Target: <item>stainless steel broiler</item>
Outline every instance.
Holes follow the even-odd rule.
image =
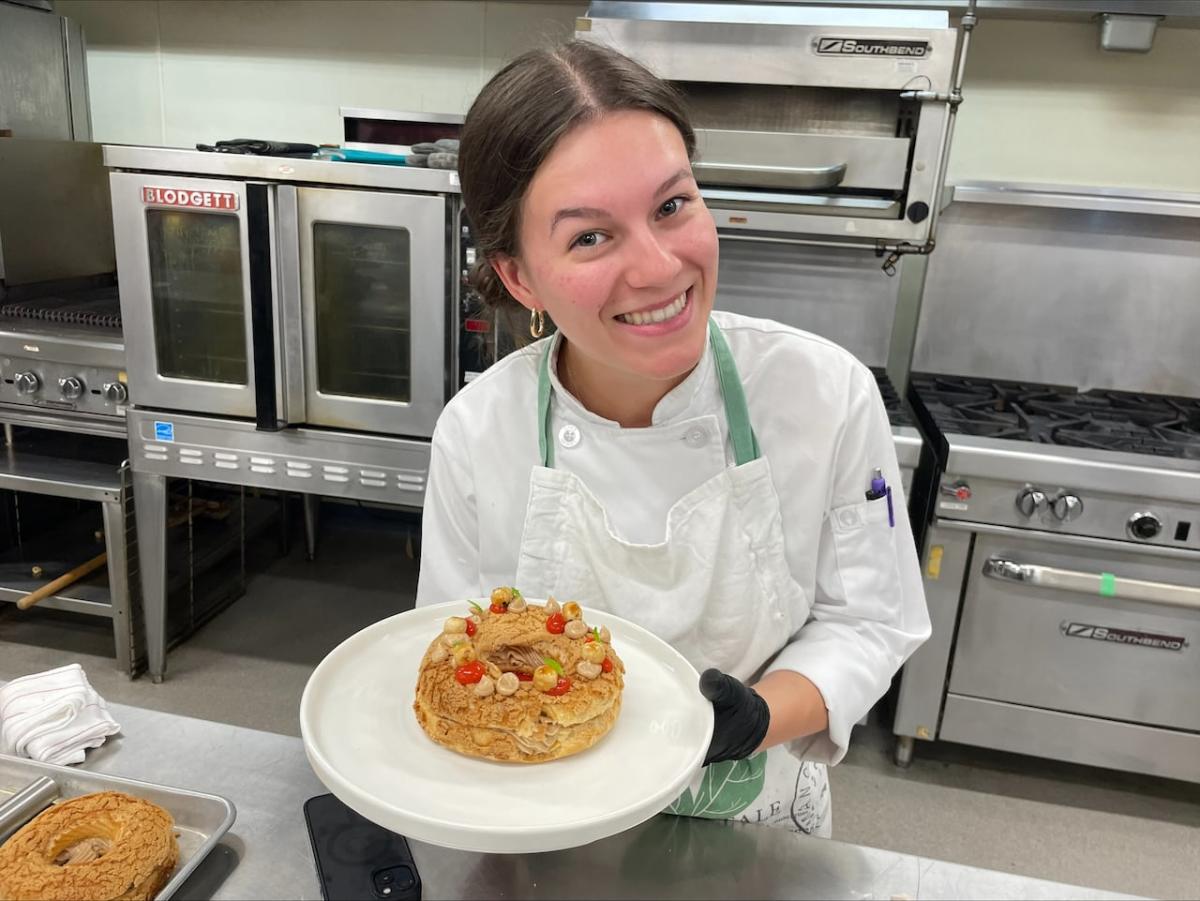
[[[667,3],[593,0],[586,16],[576,20],[576,37],[612,46],[643,63],[686,95],[697,138],[696,177],[720,231],[748,237],[759,233],[889,252],[889,270],[903,252],[930,252],[971,29],[975,21],[973,6],[962,18],[961,32],[951,27],[947,11],[818,7],[797,4]]]

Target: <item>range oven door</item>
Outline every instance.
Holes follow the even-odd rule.
[[[954,694],[1112,720],[1200,732],[1200,566],[1193,555],[1154,556],[1129,551],[1116,542],[1089,540],[1083,544],[1056,542],[1051,538],[977,534],[963,605],[949,689]]]
[[[447,325],[449,310],[447,274],[448,204],[442,196],[373,191],[300,187],[296,189],[303,341],[306,420],[310,425],[428,438],[445,403],[448,376]]]
[[[277,421],[275,353],[260,355],[270,371],[255,372],[255,322],[259,324],[259,340],[273,342],[272,187],[245,182],[114,171],[111,175],[114,229],[128,372],[139,406],[256,419],[261,412]],[[267,408],[260,411],[257,393],[260,386],[269,394]]]

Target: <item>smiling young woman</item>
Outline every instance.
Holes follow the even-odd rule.
[[[520,255],[495,254],[492,263],[511,295],[526,307],[546,310],[568,339],[559,355],[559,376],[565,387],[593,412],[626,426],[648,426],[654,405],[694,369],[704,349],[715,289],[718,249],[715,227],[691,174],[688,151],[678,127],[659,113],[642,110],[619,110],[580,125],[562,138],[537,169],[525,195],[519,232]]]
[[[930,632],[916,556],[904,509],[890,428],[872,374],[846,351],[816,336],[768,321],[715,312],[719,236],[691,172],[694,134],[675,89],[630,59],[594,43],[574,42],[514,59],[481,90],[464,123],[459,158],[463,198],[480,253],[471,281],[488,304],[524,306],[535,326],[548,313],[558,331],[503,359],[450,400],[435,431],[425,508],[418,604],[485,594],[496,584],[515,584],[529,596],[571,598],[637,622],[675,646],[703,674],[698,688],[714,705],[715,727],[704,774],[670,809],[676,813],[766,822],[828,836],[829,800],[825,766],[843,757],[852,726],[886,690],[895,671]],[[876,470],[893,486],[889,500],[863,500]]]

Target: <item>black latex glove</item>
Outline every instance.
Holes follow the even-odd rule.
[[[700,676],[699,686],[701,694],[714,705],[714,731],[704,764],[727,760],[743,759],[752,755],[762,742],[767,733],[770,720],[770,712],[767,704],[755,691],[738,680],[714,668],[709,668]]]

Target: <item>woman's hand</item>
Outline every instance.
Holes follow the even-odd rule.
[[[700,691],[714,706],[714,732],[704,764],[748,757],[757,751],[786,741],[821,732],[828,728],[828,715],[822,695],[812,682],[800,674],[789,671],[772,671],[752,688],[719,670],[710,668],[700,676]]]
[[[755,691],[736,679],[714,668],[709,668],[701,675],[699,685],[702,695],[712,702],[714,711],[714,730],[704,764],[748,757],[755,752],[768,732],[770,717],[768,705]]]

